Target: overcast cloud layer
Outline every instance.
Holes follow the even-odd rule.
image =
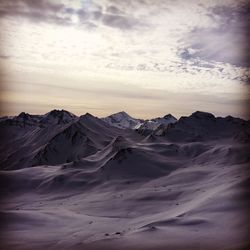
[[[249,101],[249,47],[247,39],[249,35],[249,13],[250,5],[245,1],[226,0],[222,1],[204,1],[138,0],[132,1],[104,0],[100,1],[88,0],[77,1],[63,0],[59,1],[45,0],[36,1],[30,0],[1,0],[0,5],[0,21],[1,27],[0,46],[0,59],[4,72],[2,101],[6,108],[5,114],[16,113],[24,110],[29,112],[40,113],[52,108],[61,108],[68,109],[79,114],[88,111],[100,116],[125,109],[133,115],[144,117],[150,117],[171,112],[178,116],[187,114],[198,109],[202,109],[221,115],[232,114],[238,116],[246,116],[242,107]],[[183,105],[184,100],[189,105]]]

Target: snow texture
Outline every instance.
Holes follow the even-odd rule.
[[[26,113],[11,117],[1,117],[0,122],[1,142],[0,151],[0,190],[3,196],[0,207],[2,230],[0,235],[1,249],[82,249],[86,250],[107,249],[160,249],[164,250],[187,249],[231,249],[249,249],[249,240],[247,233],[249,229],[248,213],[250,178],[249,172],[250,122],[229,116],[224,118],[198,111],[187,117],[182,117],[178,120],[171,115],[144,121],[133,118],[124,112],[118,113],[102,119],[86,114],[78,117],[64,110],[54,110],[44,115],[30,115]]]

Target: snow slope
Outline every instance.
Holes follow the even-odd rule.
[[[240,141],[240,140],[244,141],[249,142],[250,129],[250,121],[246,121],[238,118],[234,118],[230,116],[224,118],[220,117],[215,117],[211,113],[197,111],[188,117],[181,117],[178,122],[169,126],[165,127],[164,126],[160,127],[154,131],[153,135],[163,136],[172,141],[199,141],[216,140],[225,138],[229,138]]]
[[[102,120],[111,125],[120,128],[128,128],[133,129],[137,128],[141,125],[142,121],[141,119],[132,118],[132,117],[127,114],[127,113],[123,111],[121,112],[116,113],[104,118],[102,118]]]
[[[153,131],[160,127],[160,126],[167,127],[167,125],[172,124],[177,122],[177,119],[173,116],[170,114],[168,114],[163,117],[153,118],[155,119],[146,120],[141,124],[137,130],[140,134],[148,135],[149,134]]]
[[[2,139],[3,142],[0,148],[1,161],[0,166],[1,169],[16,169],[46,164],[52,165],[69,162],[94,153],[106,145],[119,133],[119,129],[110,126],[100,119],[88,114],[78,117],[69,115],[69,112],[66,113],[54,112],[53,111],[40,118],[38,122],[28,126],[26,121],[19,123],[18,117],[12,117],[10,125],[8,120],[0,122],[0,127],[3,135]]]
[[[22,126],[23,120],[16,122],[17,117],[0,119],[0,131],[5,134],[1,148],[0,190],[3,196],[0,208],[1,222],[4,227],[0,235],[1,249],[82,249],[86,250],[109,249],[160,249],[164,250],[187,249],[217,249],[230,250],[249,249],[249,219],[248,214],[250,177],[249,166],[250,160],[249,121],[231,117],[219,118],[205,112],[195,112],[191,116],[182,118],[173,124],[159,127],[148,135],[139,134],[135,129],[119,129],[88,113],[79,117],[73,117],[65,122],[59,121],[40,124],[41,117],[27,117],[28,121],[36,119],[33,124]],[[16,120],[12,124],[8,120]]]

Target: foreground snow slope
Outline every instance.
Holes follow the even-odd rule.
[[[181,119],[171,126],[162,127],[148,135],[142,135],[133,130],[118,129],[88,114],[62,125],[46,127],[10,125],[2,125],[1,130],[16,135],[1,152],[5,163],[9,163],[12,167],[3,166],[0,175],[0,188],[4,198],[1,202],[1,220],[5,227],[0,236],[3,249],[144,249],[231,249],[248,249],[248,237],[249,222],[247,214],[250,182],[249,167],[249,122],[231,117],[223,118],[216,118],[209,113],[198,112]],[[24,151],[27,155],[28,148],[36,150],[41,145],[46,145],[40,160],[41,164],[30,166],[24,161],[16,160]],[[15,142],[15,150],[10,146]],[[5,139],[11,140],[8,134]],[[3,153],[8,154],[7,160]]]

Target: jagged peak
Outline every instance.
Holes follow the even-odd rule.
[[[230,115],[229,115],[224,118],[228,121],[244,121],[246,120],[236,117],[234,117]]]
[[[117,112],[114,114],[121,114],[128,115],[128,113],[124,111],[119,111],[121,112]]]
[[[92,124],[91,126],[95,124],[96,127],[96,125],[99,126],[106,125],[106,123],[99,118],[89,113],[87,113],[79,117],[79,121],[84,123],[85,125],[90,126],[91,123]],[[89,125],[87,125],[88,123]]]
[[[86,114],[80,116],[80,120],[81,120],[84,119],[82,120],[89,119],[100,119],[98,118],[87,112],[88,113],[84,113]]]
[[[121,112],[117,112],[113,114],[112,114],[109,116],[107,117],[115,117],[119,116],[128,118],[132,118],[129,114],[124,111],[119,111]]]
[[[122,112],[118,112],[103,118],[102,119],[102,120],[110,125],[111,125],[120,129],[125,129],[129,128],[130,129],[134,129],[138,126],[141,121],[142,120],[134,118],[129,115],[124,111],[120,111]]]
[[[17,117],[22,118],[27,118],[32,116],[30,114],[25,112],[21,112]]]
[[[197,112],[192,113],[190,117],[201,118],[203,118],[214,119],[215,117],[212,113],[200,111],[195,111]]]
[[[163,117],[163,118],[168,119],[172,119],[177,120],[172,114],[168,114]]]
[[[93,115],[88,112],[87,112],[82,116],[91,117],[95,117]]]
[[[74,114],[68,111],[63,109],[62,110],[56,109],[54,109],[52,110],[45,115],[51,115],[55,117],[59,116],[63,116],[61,115],[66,114],[72,117],[76,117]]]

